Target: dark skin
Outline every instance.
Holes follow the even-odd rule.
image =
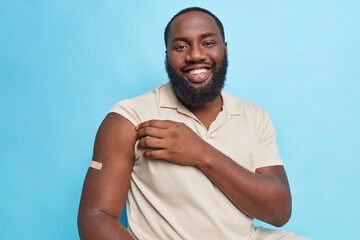
[[[287,222],[291,214],[291,196],[288,181],[284,168],[280,166],[265,167],[256,169],[255,173],[244,168],[203,140],[184,124],[179,122],[154,120],[144,122],[136,127],[124,117],[114,113],[109,113],[100,127],[96,137],[93,159],[103,163],[103,168],[99,170],[90,168],[85,179],[80,205],[78,218],[79,232],[81,239],[133,239],[119,221],[127,195],[134,159],[134,145],[139,140],[138,149],[146,149],[143,156],[149,160],[157,159],[198,168],[218,187],[222,190],[238,209],[250,216],[279,227]],[[193,82],[180,70],[186,63],[203,61],[219,65],[223,56],[227,53],[227,45],[223,40],[214,19],[208,15],[197,11],[193,11],[178,16],[171,25],[167,51],[168,60],[179,73],[184,75],[186,80],[194,87],[201,87],[207,84],[211,79],[212,74],[201,82]],[[215,101],[196,108],[187,107],[201,122],[207,129],[222,109],[222,100],[220,96]]]
[[[120,224],[120,218],[123,206],[124,206],[130,182],[131,173],[134,161],[134,147],[136,139],[136,133],[134,125],[129,121],[123,117],[115,113],[111,113],[106,116],[99,129],[96,137],[94,149],[93,159],[103,163],[102,169],[100,170],[89,168],[85,180],[78,215],[78,226],[80,238],[89,240],[94,239],[133,239],[126,229]]]

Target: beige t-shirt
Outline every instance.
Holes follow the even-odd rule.
[[[210,180],[203,172],[194,167],[180,165],[161,160],[148,160],[143,158],[141,152],[135,146],[135,159],[127,201],[127,212],[129,229],[136,238],[149,240],[156,239],[207,239],[252,239],[255,234],[255,229],[252,224],[252,219],[239,210]],[[266,112],[257,105],[232,96],[224,91],[221,92],[223,103],[223,109],[207,130],[199,120],[186,108],[177,99],[170,84],[160,86],[154,90],[136,98],[119,102],[109,111],[120,114],[129,120],[135,125],[151,119],[168,120],[183,122],[204,140],[228,156],[240,165],[253,172],[258,168],[275,165],[284,165],[278,154],[275,131],[270,119]]]

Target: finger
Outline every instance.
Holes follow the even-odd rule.
[[[171,126],[172,123],[173,125],[173,121],[167,120],[151,120],[143,122],[136,126],[136,130],[138,130],[145,127],[153,127],[158,128],[165,129]]]
[[[145,151],[143,154],[144,157],[150,159],[158,159],[167,160],[167,154],[166,150],[162,149],[156,149],[158,150],[153,150]]]
[[[153,137],[161,138],[165,136],[166,132],[166,130],[160,128],[150,127],[146,127],[142,128],[137,131],[137,135],[138,139],[140,139],[148,136]]]
[[[158,149],[164,148],[165,142],[163,140],[156,138],[144,138],[140,140],[137,146],[138,149],[157,148]]]

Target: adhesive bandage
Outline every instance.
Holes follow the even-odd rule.
[[[98,170],[101,170],[102,166],[102,164],[103,163],[99,162],[92,160],[90,164],[90,167]]]

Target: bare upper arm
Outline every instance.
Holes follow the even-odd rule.
[[[102,169],[100,170],[89,168],[85,180],[79,210],[79,215],[89,213],[92,211],[100,211],[112,216],[112,217],[120,219],[122,209],[125,203],[129,187],[131,174],[134,161],[134,147],[136,140],[136,135],[135,126],[127,119],[115,113],[110,113],[105,118],[99,128],[96,138],[94,147],[93,160],[102,163]]]

